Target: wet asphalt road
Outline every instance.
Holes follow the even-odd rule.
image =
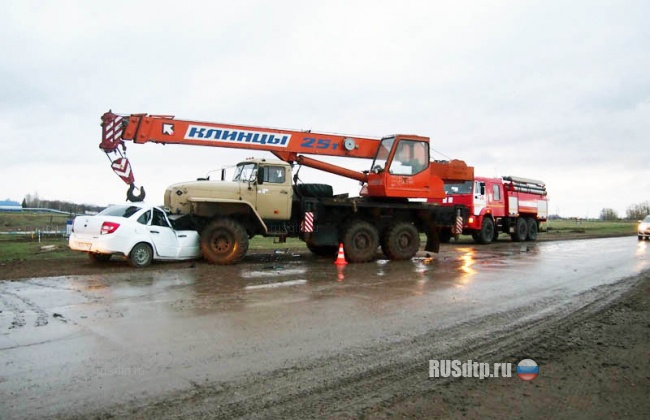
[[[407,358],[420,357],[425,376],[427,360],[441,354],[450,355],[464,342],[497,335],[501,331],[525,327],[551,314],[567,314],[614,292],[623,279],[650,269],[650,252],[647,241],[638,242],[636,237],[518,244],[507,241],[489,246],[445,245],[439,255],[402,262],[378,261],[339,268],[330,261],[292,254],[277,262],[253,262],[227,267],[206,266],[169,270],[162,263],[159,270],[124,274],[42,278],[0,283],[0,418],[24,418],[137,412],[140,407],[150,407],[161,401],[194,403],[198,398],[212,398],[219,415],[244,415],[256,413],[254,405],[246,409],[249,398],[278,399],[272,388],[296,392],[295,387],[307,389],[315,378],[328,381],[328,388],[365,363],[399,363]],[[410,353],[408,343],[435,333],[439,339]],[[150,417],[176,412],[158,404]],[[301,370],[291,385],[284,383],[293,370]],[[354,354],[359,354],[358,362],[351,363]],[[232,413],[226,404],[235,401]]]

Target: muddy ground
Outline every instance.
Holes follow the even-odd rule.
[[[626,280],[635,284],[622,298],[594,312],[589,308],[531,334],[524,340],[512,344],[491,357],[480,359],[495,362],[507,359],[533,358],[540,367],[539,376],[529,382],[518,379],[460,379],[432,384],[431,390],[408,398],[381,404],[365,415],[371,418],[422,418],[545,418],[589,419],[602,418],[625,419],[650,419],[650,274],[646,272],[643,277]]]
[[[352,406],[332,416],[338,418],[625,418],[650,419],[650,273],[646,272],[640,276],[623,280],[629,290],[612,301],[597,302],[570,316],[531,326],[525,331],[513,335],[495,351],[493,343],[486,345],[479,343],[465,354],[454,354],[454,358],[461,360],[471,359],[492,362],[533,358],[540,366],[540,376],[529,382],[520,380],[514,372],[510,379],[427,379],[424,383],[421,372],[406,373],[410,379],[400,378],[393,393],[377,395],[377,403],[372,407],[359,410]],[[0,266],[0,278],[4,279],[85,274],[133,271],[126,261],[116,261],[98,266],[85,258],[77,258],[61,264],[54,261],[26,262],[16,261]],[[201,406],[209,405],[209,395],[196,394],[191,401],[184,400],[134,409],[130,407],[115,411],[116,416],[151,418],[184,416],[207,418],[225,413],[219,411],[201,410]],[[267,251],[250,254],[244,262],[253,264],[280,261],[295,252],[281,253]],[[209,270],[210,266],[201,261],[155,264],[145,270],[151,271],[191,267],[199,270]],[[278,410],[283,416],[296,418],[319,417],[318,413],[288,410]],[[320,395],[304,395],[308,399],[320,399]],[[345,395],[339,395],[336,400],[345,400]],[[362,382],[359,386],[371,386]],[[101,418],[107,412],[99,412]]]

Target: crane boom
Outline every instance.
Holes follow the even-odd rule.
[[[146,143],[178,144],[269,151],[285,162],[301,164],[360,181],[364,186],[361,195],[384,197],[435,198],[444,196],[443,183],[444,179],[469,180],[473,179],[473,168],[466,166],[464,162],[455,160],[450,162],[429,162],[429,138],[412,135],[393,135],[382,139],[305,131],[183,120],[170,115],[133,114],[126,116],[109,111],[102,116],[103,133],[100,148],[107,153],[118,153],[120,157],[111,161],[113,170],[130,186],[129,199],[138,197],[132,194],[135,187],[133,173],[125,153],[125,142]],[[308,157],[303,155],[314,155],[374,159],[373,170],[361,172]],[[420,159],[422,167],[416,170],[395,168],[392,164],[408,160]]]

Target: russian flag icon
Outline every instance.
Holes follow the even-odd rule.
[[[537,364],[534,360],[530,359],[523,359],[518,363],[517,368],[517,374],[522,380],[529,381],[537,377],[539,372],[539,368]]]

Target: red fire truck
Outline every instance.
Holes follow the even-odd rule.
[[[468,207],[470,215],[464,223],[462,230],[463,234],[471,235],[476,242],[486,244],[496,240],[501,232],[510,235],[513,241],[532,241],[536,240],[541,222],[546,222],[548,214],[548,202],[545,183],[541,181],[511,176],[505,176],[501,178],[493,178],[475,177],[473,181],[455,182],[449,182],[445,184],[446,197],[442,199],[432,199],[428,201],[440,203],[444,206],[452,206],[463,205]],[[441,242],[449,242],[452,236],[452,229],[446,228],[441,231]]]

